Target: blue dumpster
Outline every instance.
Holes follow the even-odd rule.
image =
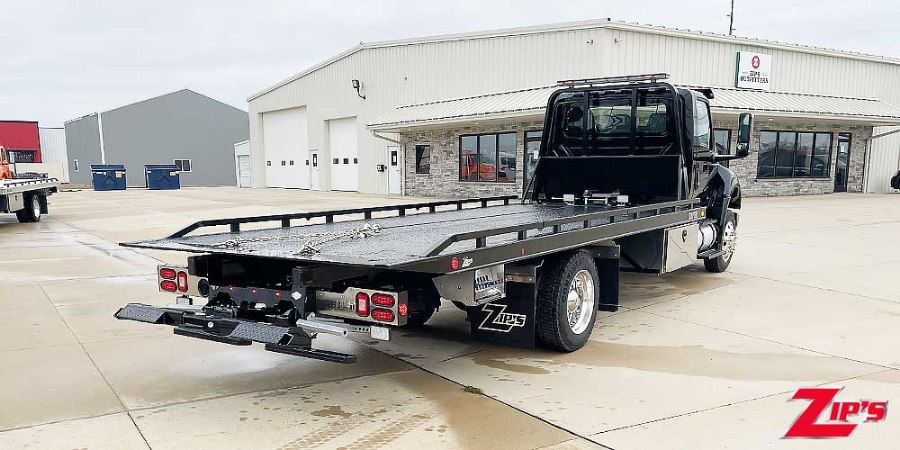
[[[91,165],[92,179],[92,183],[94,191],[126,190],[126,170],[124,165]]]
[[[151,190],[171,190],[180,189],[180,175],[178,166],[170,164],[165,165],[145,165],[145,173],[146,187]]]

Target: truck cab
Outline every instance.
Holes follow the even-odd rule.
[[[706,206],[709,220],[700,231],[702,238],[704,231],[716,244],[702,255],[709,270],[722,271],[728,265],[733,248],[724,237],[726,228],[731,228],[732,245],[741,203],[741,190],[736,174],[720,162],[747,157],[753,116],[746,113],[740,115],[737,147],[734,155],[722,155],[717,150],[709,102],[713,95],[712,90],[680,88],[663,81],[669,75],[660,73],[644,75],[561,81],[563,88],[552,94],[548,102],[538,163],[530,183],[524,188],[523,197],[535,202],[549,203],[570,201],[579,204],[615,197],[632,205],[643,205],[697,198]],[[655,253],[646,257],[654,260]]]

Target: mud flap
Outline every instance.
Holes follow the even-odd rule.
[[[505,298],[481,305],[468,308],[467,313],[473,337],[478,340],[494,343],[505,346],[524,348],[534,348],[536,344],[535,318],[537,295],[537,272],[538,266],[519,266],[507,265],[505,269],[506,291]]]

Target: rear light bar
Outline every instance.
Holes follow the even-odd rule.
[[[176,277],[176,272],[174,269],[168,268],[162,268],[160,269],[159,270],[159,276],[164,279],[175,279]]]
[[[361,317],[365,317],[369,316],[369,303],[370,299],[368,294],[364,292],[361,292],[356,295],[356,311],[357,315]]]
[[[189,287],[188,282],[188,276],[186,272],[182,271],[177,273],[176,282],[177,280],[177,287],[180,292],[187,292]]]
[[[315,299],[315,312],[317,316],[348,319],[356,321],[399,326],[406,325],[409,313],[408,296],[408,291],[392,291],[381,289],[372,289],[353,287],[348,287],[340,291],[315,290],[313,295]]]
[[[395,300],[393,296],[388,294],[380,293],[376,293],[371,296],[371,301],[373,305],[377,306],[386,307],[390,307],[394,306]]]
[[[374,308],[371,313],[371,317],[376,320],[383,322],[393,322],[395,318],[394,312],[388,309],[380,308]]]
[[[174,292],[184,296],[205,297],[210,293],[210,286],[207,278],[189,274],[187,267],[179,266],[161,265],[157,267],[157,280],[160,291],[167,292]]]
[[[669,74],[665,73],[650,73],[652,74],[629,75],[581,79],[563,80],[557,81],[558,85],[568,86],[583,85],[592,85],[618,83],[645,82],[647,81],[652,82],[660,80],[665,80],[669,78]]]

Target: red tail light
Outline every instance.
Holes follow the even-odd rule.
[[[369,315],[369,295],[363,292],[359,292],[356,297],[356,312],[358,316],[364,317]]]
[[[159,270],[159,275],[161,278],[168,279],[175,279],[176,277],[176,272],[174,269],[168,268],[163,268]]]
[[[177,289],[176,283],[172,281],[168,280],[165,280],[160,283],[160,288],[165,291],[170,292],[175,292]]]
[[[459,260],[455,257],[454,256],[451,260],[451,265],[450,263],[451,269],[451,270],[455,271],[456,270],[459,268]]]
[[[376,306],[391,307],[394,305],[395,301],[393,296],[387,294],[378,293],[371,295],[371,303]]]
[[[177,273],[177,287],[179,291],[184,292],[188,291],[188,277],[187,273],[182,271]]]
[[[391,310],[378,308],[374,308],[371,313],[371,317],[376,320],[386,322],[393,322],[395,318],[394,314]]]
[[[399,305],[398,310],[399,315],[403,316],[407,315],[408,311],[408,305],[405,303],[403,303]]]

